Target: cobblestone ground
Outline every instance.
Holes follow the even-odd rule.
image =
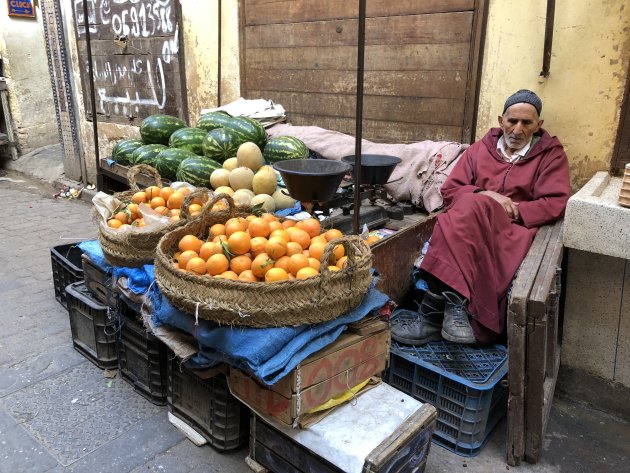
[[[167,421],[167,408],[154,405],[135,392],[129,384],[119,378],[107,379],[101,370],[73,349],[68,312],[55,298],[49,248],[96,237],[96,228],[91,219],[91,205],[86,201],[53,199],[54,188],[14,172],[2,173],[0,180],[0,199],[4,224],[0,225],[0,377],[0,473],[45,472],[57,473],[66,472],[250,472],[244,461],[246,449],[221,454],[208,446],[197,447]]]

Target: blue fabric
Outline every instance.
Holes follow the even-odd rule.
[[[275,212],[275,215],[279,217],[285,217],[290,215],[294,215],[301,212],[302,210],[301,202],[297,200],[293,207],[279,210]]]
[[[113,268],[105,259],[102,249],[98,240],[89,240],[78,243],[78,246],[90,259],[93,263],[105,272],[110,272]]]

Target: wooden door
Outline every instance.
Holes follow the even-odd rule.
[[[363,125],[363,137],[373,141],[401,143],[425,140],[449,140],[470,143],[474,138],[478,78],[487,0],[450,0],[406,1],[372,0],[367,3],[365,46]],[[243,97],[270,99],[284,106],[290,123],[297,125],[313,125],[354,135],[355,128],[358,27],[358,1],[308,0],[241,0],[241,89]]]

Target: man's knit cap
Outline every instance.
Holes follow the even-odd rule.
[[[504,106],[503,115],[509,107],[515,104],[520,103],[526,103],[530,104],[535,107],[539,116],[540,116],[542,108],[542,102],[540,98],[533,92],[529,90],[525,89],[521,89],[509,97],[506,101]]]

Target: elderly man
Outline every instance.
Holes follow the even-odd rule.
[[[504,329],[507,295],[512,279],[525,256],[539,227],[554,221],[563,215],[570,192],[568,161],[561,143],[541,128],[543,121],[540,117],[542,102],[536,94],[528,90],[520,90],[506,100],[502,115],[498,117],[499,128],[493,128],[479,141],[470,146],[462,156],[441,189],[446,210],[437,217],[429,248],[420,266],[421,273],[429,286],[418,312],[404,311],[392,320],[392,338],[403,343],[418,345],[442,338],[456,343],[481,345],[495,342]]]

